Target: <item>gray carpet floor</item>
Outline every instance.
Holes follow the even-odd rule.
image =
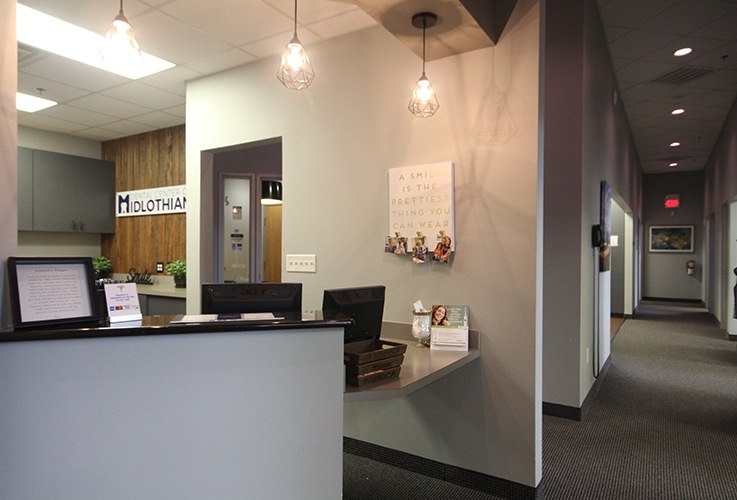
[[[549,499],[737,499],[737,343],[729,342],[707,314],[694,309],[658,307],[641,307],[637,316],[624,322],[613,341],[611,365],[590,407],[580,422],[549,416],[543,417],[543,478],[537,497]],[[493,499],[497,497],[425,476],[366,458],[344,453],[344,499]]]

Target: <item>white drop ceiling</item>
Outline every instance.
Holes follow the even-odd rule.
[[[174,69],[133,81],[25,46],[19,47],[19,91],[35,95],[42,88],[44,97],[58,101],[59,105],[37,113],[19,113],[19,125],[103,141],[185,123],[185,82],[267,57],[275,61],[293,34],[293,0],[124,0],[124,11],[136,31],[142,49],[178,64]],[[703,169],[737,92],[737,0],[597,0],[617,77],[640,157],[646,173]],[[308,45],[378,24],[370,15],[347,1],[299,0],[298,35],[309,51]],[[24,0],[20,3],[102,34],[119,9],[118,0]],[[654,79],[683,66],[711,71],[707,74],[681,84],[653,83]],[[688,57],[674,58],[673,51],[687,44],[695,50]],[[679,106],[687,112],[675,118],[669,112]],[[668,147],[674,140],[682,144],[677,148]],[[678,167],[668,168],[670,162],[678,161]],[[417,6],[427,8],[425,0]]]

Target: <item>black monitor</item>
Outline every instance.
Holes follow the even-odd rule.
[[[383,318],[383,312],[386,286],[381,285],[327,290],[324,291],[322,309],[324,311],[330,311],[339,312],[353,319],[355,324],[345,327],[344,342],[348,343],[361,340],[376,339],[380,337]]]
[[[301,312],[302,298],[302,283],[215,283],[213,284],[202,284],[201,307],[202,314],[228,314],[270,312]]]
[[[91,324],[99,322],[98,298],[94,283],[94,274],[91,257],[9,257],[7,261],[11,303],[14,325],[15,329],[36,328],[72,324]]]

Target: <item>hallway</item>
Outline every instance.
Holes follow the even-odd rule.
[[[625,320],[613,341],[611,365],[598,393],[581,422],[543,415],[543,479],[537,497],[549,499],[680,498],[736,498],[737,491],[737,344],[728,341],[709,315],[698,311],[643,307],[635,319]],[[344,499],[419,499],[434,498],[493,499],[502,497],[480,492],[344,452]]]

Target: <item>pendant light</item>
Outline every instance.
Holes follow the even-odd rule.
[[[261,205],[277,205],[282,204],[282,182],[275,180],[262,180],[261,199]]]
[[[415,87],[412,93],[412,97],[409,103],[408,109],[416,116],[421,117],[429,117],[433,116],[439,107],[438,99],[432,86],[425,73],[425,59],[426,39],[425,35],[426,29],[437,25],[437,16],[429,12],[423,12],[414,15],[412,18],[412,25],[417,28],[421,28],[423,32],[422,74]]]
[[[277,75],[277,77],[286,88],[297,90],[301,90],[307,88],[313,80],[315,75],[307,54],[304,48],[297,37],[297,0],[295,0],[294,7],[294,32],[293,37],[286,47],[282,55],[281,62]]]
[[[105,35],[105,42],[101,52],[104,59],[110,62],[125,62],[129,63],[136,60],[140,60],[140,48],[135,36],[133,28],[123,12],[123,0],[120,0],[120,9],[118,14],[111,23]]]

